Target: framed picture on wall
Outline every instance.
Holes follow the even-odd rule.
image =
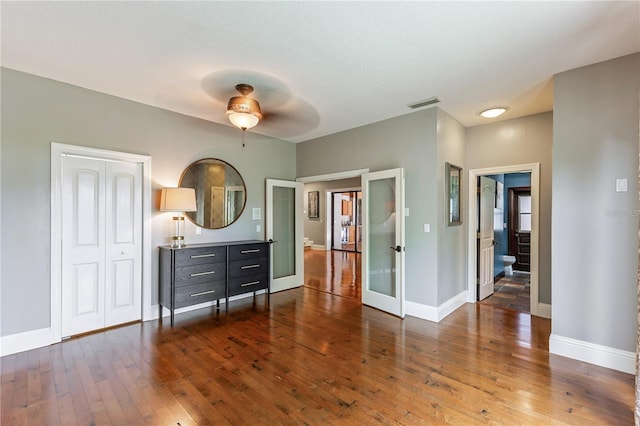
[[[456,226],[462,224],[461,195],[462,172],[462,168],[445,162],[445,170],[446,176],[445,176],[447,200],[446,203],[447,209],[446,214],[447,222],[447,226]]]
[[[319,191],[310,191],[308,194],[308,218],[319,218]]]

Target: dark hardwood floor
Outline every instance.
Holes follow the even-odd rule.
[[[306,287],[341,296],[361,300],[361,281],[360,276],[361,260],[361,253],[333,250],[329,251],[306,249],[304,254],[305,258],[305,275],[304,284]]]
[[[264,305],[264,296],[232,302],[227,316],[209,308],[177,315],[175,328],[169,327],[169,321],[149,321],[74,338],[55,345],[1,358],[1,425],[184,425],[201,424],[265,425],[474,424],[538,425],[542,424],[611,425],[633,424],[634,376],[549,354],[550,320],[479,304],[467,304],[437,324],[408,316],[403,320],[362,305],[357,299],[337,296],[314,288],[302,287],[272,295],[270,308]]]

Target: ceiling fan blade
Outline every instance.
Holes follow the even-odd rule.
[[[284,83],[269,75],[248,70],[223,70],[210,73],[204,77],[201,83],[203,90],[216,101],[226,104],[230,97],[240,95],[235,89],[236,84],[248,84],[253,86],[254,90],[249,96],[255,99],[261,104],[262,108],[267,108],[274,109],[288,102],[292,96],[290,91]]]
[[[320,116],[316,109],[304,100],[298,98],[294,98],[280,109],[273,111],[265,111],[264,119],[259,123],[260,129],[256,128],[256,131],[270,136],[282,138],[297,136],[308,132],[318,127],[320,123]]]

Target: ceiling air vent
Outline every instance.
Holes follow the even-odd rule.
[[[433,97],[428,99],[416,102],[408,105],[409,108],[414,109],[436,104],[440,102],[440,101],[437,97]]]

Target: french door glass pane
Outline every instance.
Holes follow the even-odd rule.
[[[273,278],[279,278],[296,274],[295,267],[296,262],[295,249],[295,189],[286,187],[273,187],[273,239],[275,242],[273,245]]]
[[[367,272],[369,276],[369,290],[389,296],[395,297],[396,282],[395,284],[396,252],[391,248],[396,246],[396,217],[395,194],[395,179],[391,178],[369,181],[369,198],[368,202],[369,214],[368,234],[369,268]]]

